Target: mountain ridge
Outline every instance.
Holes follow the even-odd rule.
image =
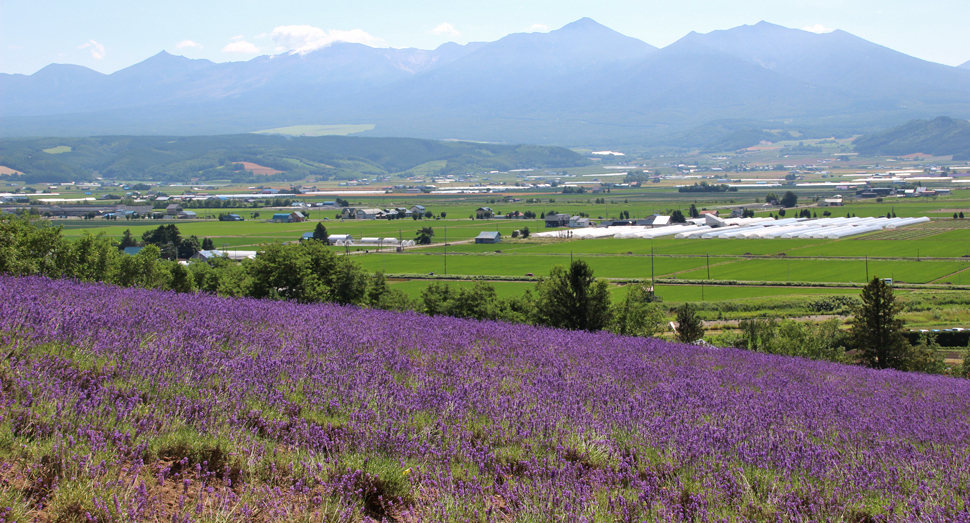
[[[433,50],[379,48],[340,42],[311,52],[259,56],[247,61],[218,63],[162,53],[109,75],[67,66],[49,66],[31,76],[0,74],[0,135],[185,134],[224,134],[301,124],[372,123],[377,127],[363,135],[570,145],[671,144],[670,139],[714,121],[756,121],[801,132],[846,135],[872,132],[905,121],[944,114],[970,118],[970,71],[917,59],[841,31],[818,34],[765,22],[702,34],[693,32],[662,49],[619,33],[586,17],[546,33],[513,33],[493,42],[446,43]]]

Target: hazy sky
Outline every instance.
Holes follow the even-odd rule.
[[[289,50],[318,48],[336,40],[356,41],[376,46],[433,48],[445,42],[492,41],[510,33],[553,30],[585,16],[623,33],[662,48],[691,31],[704,32],[766,21],[790,27],[825,31],[837,28],[916,57],[955,66],[970,60],[970,8],[966,0],[719,0],[550,0],[510,1],[414,0],[407,2],[380,0],[333,1],[329,0],[141,0],[0,0],[0,72],[30,74],[50,63],[78,63],[109,74],[162,51],[216,61],[247,60],[259,54],[273,54]]]

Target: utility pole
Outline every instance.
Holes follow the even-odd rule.
[[[447,275],[447,226],[445,226],[444,241],[444,274]]]
[[[866,282],[870,281],[869,280],[868,260],[868,256],[866,254],[865,258],[866,278]]]
[[[655,283],[654,282],[654,273],[655,275],[654,268],[654,248],[655,247],[651,246],[651,289],[654,290]]]
[[[707,279],[710,280],[710,270],[709,257],[709,253],[706,253],[707,267]]]

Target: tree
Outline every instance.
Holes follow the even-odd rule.
[[[678,325],[676,333],[677,340],[683,343],[693,343],[702,338],[705,331],[702,321],[696,316],[696,309],[692,303],[685,303],[682,307],[677,310],[677,315],[676,319]]]
[[[396,289],[392,289],[387,285],[385,276],[383,271],[378,271],[375,275],[370,285],[367,290],[366,302],[369,307],[388,310],[397,310],[401,311],[405,310],[414,309],[413,304],[405,292]]]
[[[661,308],[654,303],[652,292],[643,285],[632,285],[625,299],[614,308],[613,319],[610,330],[617,334],[639,336],[652,336],[663,329],[665,317]]]
[[[529,237],[531,233],[528,227],[524,227],[520,230],[520,234],[523,239]]]
[[[797,195],[791,191],[787,191],[784,195],[780,201],[781,206],[788,208],[796,207],[798,199]]]
[[[445,211],[442,211],[440,214],[441,218],[446,218],[447,214]]]
[[[537,301],[536,312],[538,323],[553,327],[575,330],[596,331],[601,330],[609,325],[611,317],[611,307],[609,290],[605,280],[595,280],[592,269],[584,260],[575,260],[568,269],[562,266],[556,266],[551,270],[549,278],[542,281],[536,286]]]
[[[215,246],[213,240],[207,237],[203,239],[202,244],[202,250],[214,250]]]
[[[690,206],[689,211],[689,216],[692,218],[697,218],[700,216],[699,212],[696,207],[696,205],[692,203]]]
[[[315,240],[321,242],[325,245],[329,244],[328,238],[329,238],[328,232],[326,228],[322,222],[318,222],[314,230],[312,237]]]
[[[674,210],[671,214],[671,223],[686,223],[686,219],[683,214],[680,210]]]
[[[908,352],[906,362],[902,370],[927,373],[932,374],[941,374],[945,372],[947,368],[941,350],[942,348],[937,341],[935,334],[922,333],[916,346],[911,346]]]
[[[191,258],[191,257],[202,249],[201,244],[196,236],[194,235],[189,238],[183,240],[178,244],[177,249],[178,257],[185,259]]]
[[[130,229],[126,229],[123,234],[122,239],[119,245],[119,249],[122,250],[129,247],[133,247],[137,246],[137,242],[131,234]]]
[[[892,287],[878,277],[874,277],[871,282],[864,287],[861,295],[862,303],[856,310],[850,325],[850,337],[855,347],[860,353],[859,358],[863,364],[876,368],[883,369],[887,368],[900,369],[904,368],[907,359],[908,343],[902,335],[903,321],[896,316],[902,310],[893,294]]]
[[[432,243],[432,239],[434,235],[433,227],[422,227],[417,233],[415,240],[417,244],[422,245],[429,245]]]

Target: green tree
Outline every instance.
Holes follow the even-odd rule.
[[[747,350],[768,353],[774,353],[777,339],[778,321],[774,318],[752,318],[739,321],[739,328],[741,335],[739,342],[736,346]]]
[[[701,339],[704,335],[705,330],[702,322],[696,314],[696,309],[692,303],[685,303],[682,307],[678,309],[676,318],[677,324],[676,339],[683,343],[693,343]]]
[[[190,258],[202,249],[201,244],[197,236],[194,235],[179,242],[177,250],[179,258],[186,259]]]
[[[174,263],[171,267],[171,280],[169,284],[169,288],[174,291],[182,293],[187,293],[195,291],[194,279],[188,269],[183,265],[179,263]]]
[[[368,286],[366,300],[367,305],[373,308],[388,310],[409,310],[415,308],[407,294],[402,291],[390,288],[387,284],[383,271],[379,271],[375,275]]]
[[[528,227],[524,227],[520,230],[520,234],[523,239],[529,237],[531,233]]]
[[[130,230],[126,229],[123,234],[119,247],[120,250],[124,250],[125,248],[137,246],[137,242],[132,235]]]
[[[85,232],[80,239],[67,245],[68,254],[63,259],[61,263],[61,276],[73,278],[84,281],[111,281],[115,278],[121,259],[125,255],[112,246],[112,240],[102,232],[95,236]]]
[[[787,191],[783,196],[780,201],[781,207],[792,208],[797,206],[798,196],[791,191]]]
[[[321,242],[325,245],[330,245],[328,240],[329,236],[328,232],[326,228],[322,222],[318,222],[314,230],[312,237],[315,240]]]
[[[203,239],[202,246],[202,250],[207,250],[207,251],[216,249],[213,240],[207,237]]]
[[[446,314],[448,302],[451,298],[451,289],[447,283],[431,282],[421,293],[421,300],[423,312],[428,315],[433,316]]]
[[[148,245],[134,256],[122,256],[119,264],[118,275],[115,282],[122,286],[129,287],[139,287],[154,289],[165,287],[171,275],[160,259],[161,253],[157,245]]]
[[[491,284],[485,282],[477,281],[470,288],[460,287],[457,293],[452,293],[450,298],[445,307],[445,314],[461,318],[472,318],[482,320],[497,320],[501,315],[500,305],[496,290]]]
[[[417,244],[424,245],[429,245],[432,243],[432,239],[434,235],[433,227],[422,227],[417,233],[415,240]]]
[[[892,287],[879,278],[875,277],[864,287],[861,296],[862,303],[856,310],[850,325],[850,336],[855,348],[859,350],[859,358],[862,363],[875,368],[883,369],[888,368],[901,369],[905,367],[909,346],[902,334],[904,322],[896,316],[902,310],[894,296]]]
[[[692,218],[698,218],[700,215],[698,209],[697,209],[695,204],[691,203],[689,210],[689,216]]]
[[[910,347],[907,356],[905,364],[902,369],[903,370],[933,374],[943,374],[947,369],[942,352],[942,348],[937,341],[935,334],[922,333],[917,344]]]
[[[548,326],[573,330],[598,331],[603,329],[610,324],[612,312],[608,287],[605,281],[595,279],[592,268],[584,260],[575,260],[568,269],[562,266],[553,267],[548,278],[536,285],[536,312],[538,323]]]
[[[686,219],[683,214],[680,210],[674,210],[671,214],[671,220],[670,218],[671,223],[686,223]]]
[[[609,328],[612,332],[623,335],[644,336],[652,336],[664,329],[665,316],[662,310],[654,301],[653,294],[644,285],[631,285],[624,300],[615,306],[613,314],[613,320]]]

